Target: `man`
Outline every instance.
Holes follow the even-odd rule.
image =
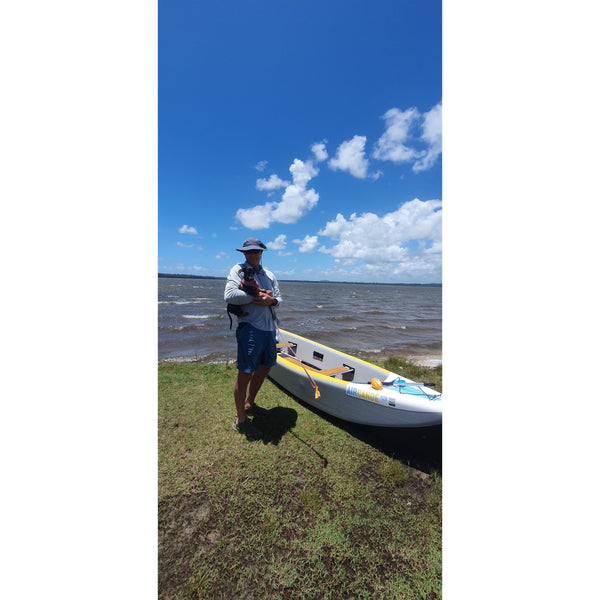
[[[268,248],[257,238],[247,238],[241,248],[235,249],[245,255],[245,262],[237,264],[232,268],[227,279],[224,296],[226,302],[240,307],[236,335],[238,347],[237,354],[238,375],[234,388],[234,396],[237,416],[233,428],[250,440],[259,439],[263,433],[247,418],[247,414],[264,414],[269,412],[255,404],[256,396],[271,368],[276,362],[276,332],[275,315],[272,307],[278,306],[282,301],[277,281],[273,273],[263,268],[261,264],[262,252]],[[245,269],[252,269],[258,289],[247,288],[250,292],[244,291],[240,286],[245,276]]]

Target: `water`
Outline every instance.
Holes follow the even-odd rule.
[[[428,366],[440,365],[442,358],[442,288],[438,286],[425,286],[279,281],[280,289],[284,302],[277,311],[280,321],[280,327],[360,358],[368,359],[400,356]],[[235,317],[231,331],[223,297],[225,279],[160,278],[158,282],[158,361],[181,361],[192,360],[204,362],[234,361],[236,356]]]

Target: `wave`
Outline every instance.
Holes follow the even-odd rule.
[[[344,315],[342,316],[333,316],[328,318],[328,321],[337,322],[356,322],[356,315]]]
[[[180,332],[185,331],[191,331],[201,329],[207,326],[203,323],[199,323],[201,324],[179,325],[163,326],[159,327],[159,330]]]
[[[337,330],[336,331],[340,333],[352,333],[358,330],[358,327],[354,326],[352,327],[344,327]]]
[[[214,298],[197,297],[199,298],[191,298],[184,300],[159,300],[158,303],[160,305],[181,305],[196,304],[200,304],[214,301]]]

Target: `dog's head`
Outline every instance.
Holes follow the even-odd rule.
[[[244,276],[244,280],[249,281],[254,281],[254,275],[255,271],[253,267],[244,267],[243,270]]]

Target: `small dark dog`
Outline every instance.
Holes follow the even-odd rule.
[[[254,272],[255,272],[253,267],[247,267],[243,268],[244,276],[239,286],[240,289],[253,296],[257,296],[260,288],[254,277]]]
[[[238,288],[253,296],[257,296],[261,290],[258,285],[254,277],[254,267],[247,267],[242,269],[244,274],[241,282]],[[232,327],[232,322],[231,313],[239,317],[248,315],[250,313],[244,312],[242,305],[227,304],[227,311],[230,322],[230,330]]]

